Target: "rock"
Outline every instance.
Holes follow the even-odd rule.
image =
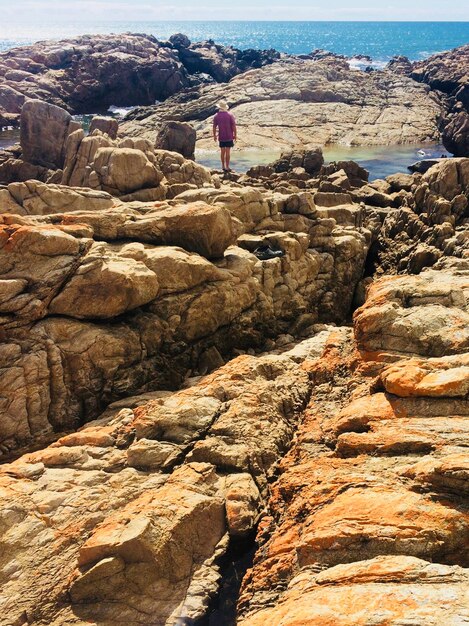
[[[432,607],[431,623],[436,624],[449,619],[455,622],[465,618],[464,597],[467,573],[463,568],[430,563],[419,558],[398,556],[400,557],[378,557],[372,560],[340,565],[317,574],[312,571],[303,571],[292,580],[282,602],[271,608],[260,611],[239,621],[240,626],[260,626],[266,623],[276,623],[288,626],[299,624],[303,626],[331,626],[336,623],[345,626],[364,626],[382,619],[383,615],[397,623],[406,621],[416,626],[423,626],[429,623],[428,606]],[[446,604],[447,593],[455,599],[449,609]]]
[[[162,174],[142,151],[128,148],[122,148],[104,147],[97,150],[94,156],[93,169],[96,174],[97,182],[96,187],[116,195],[124,195],[141,189],[157,187],[163,178]],[[94,183],[90,175],[89,183]]]
[[[440,159],[423,159],[425,160],[418,161],[410,165],[408,168],[411,172],[415,172],[424,174],[432,167],[440,162]]]
[[[390,366],[382,371],[380,378],[386,391],[402,397],[417,396],[442,397],[465,397],[469,391],[469,357],[456,355],[456,356],[422,360],[410,359],[405,362]]]
[[[467,63],[469,56],[469,44],[446,52],[439,53],[431,56],[427,59],[416,63],[413,66],[411,75],[416,80],[429,84],[431,88],[437,90],[450,94],[454,93],[459,90],[465,80]]]
[[[352,205],[352,198],[349,194],[345,193],[327,192],[317,192],[314,196],[314,201],[317,206],[324,207],[330,207],[346,205]]]
[[[186,35],[181,33],[178,33],[173,35],[169,38],[169,43],[177,49],[183,48],[187,48],[191,45],[191,41],[190,40]]]
[[[10,364],[1,380],[6,399],[2,444],[4,452],[51,436],[52,429],[74,428],[79,420],[95,418],[107,403],[151,385],[161,388],[179,386],[188,371],[208,371],[227,360],[233,349],[261,347],[266,338],[261,329],[268,328],[271,336],[283,334],[299,315],[309,314],[308,325],[319,319],[342,319],[347,316],[356,283],[360,280],[371,236],[362,226],[334,233],[334,219],[319,217],[310,193],[300,193],[274,200],[248,188],[231,191],[206,188],[190,192],[204,199],[192,202],[182,197],[173,202],[123,203],[102,192],[33,182],[12,185],[7,196],[8,212],[2,214],[2,290],[0,322],[8,338],[0,349],[2,362]],[[281,258],[261,262],[250,252],[265,241],[283,252]],[[255,228],[264,233],[246,238],[245,249],[233,246],[239,234]],[[161,152],[163,160],[170,157],[173,163],[174,153]],[[277,230],[265,233],[267,220]],[[72,210],[59,213],[62,202]],[[22,374],[12,376],[10,368]]]
[[[148,440],[143,438],[133,443],[128,449],[127,454],[127,464],[132,467],[156,470],[169,468],[174,465],[183,452],[183,448],[170,443]]]
[[[94,244],[90,249],[77,270],[60,293],[49,303],[49,310],[50,314],[66,315],[81,319],[89,318],[94,319],[113,318],[127,311],[141,306],[155,299],[159,291],[159,287],[156,275],[142,262],[115,254],[107,246],[100,244]]]
[[[464,274],[460,276],[452,272],[429,270],[416,277],[403,276],[386,278],[380,283],[371,285],[365,305],[355,312],[355,323],[357,342],[360,349],[366,352],[395,352],[408,355],[440,356],[465,352],[469,345],[469,335],[466,331],[469,319],[466,302],[463,294],[467,280]]]
[[[469,125],[469,101],[467,87],[467,65],[469,61],[469,46],[466,45],[456,49],[434,55],[423,61],[414,63],[408,74],[416,81],[427,83],[431,88],[448,96],[447,103],[448,112],[442,123],[443,131],[442,136],[445,147],[457,156],[469,156],[469,145],[467,139],[467,133]]]
[[[216,111],[216,103],[223,98],[227,100],[238,123],[238,148],[290,149],[297,145],[308,148],[344,142],[355,145],[378,145],[423,141],[429,138],[440,139],[436,119],[442,114],[442,105],[428,93],[428,88],[411,79],[388,72],[358,72],[351,69],[345,60],[328,58],[320,61],[301,59],[283,59],[261,68],[236,76],[226,85],[206,85],[197,92],[197,97],[189,99],[177,96],[167,102],[152,108],[131,113],[120,129],[125,136],[141,136],[151,139],[163,121],[172,120],[197,123],[199,148],[213,149],[213,139],[211,134],[212,118]],[[385,108],[390,115],[380,115]],[[363,105],[363,93],[368,95]]]
[[[410,175],[401,173],[398,173],[387,177],[386,180],[389,184],[392,192],[397,192],[403,190],[407,191],[411,191],[413,185],[417,183],[414,177]]]
[[[186,45],[187,41],[183,39],[183,46],[179,42],[175,46],[178,50],[181,61],[190,74],[204,73],[209,75],[219,82],[226,82],[238,74],[252,68],[258,68],[276,61],[280,58],[280,54],[274,50],[246,50],[242,51],[232,47],[219,45],[212,40]]]
[[[280,463],[279,477],[258,530],[258,546],[253,565],[244,578],[238,605],[238,623],[249,626],[264,623],[300,624],[362,624],[384,619],[427,624],[430,605],[435,626],[447,615],[444,598],[451,588],[458,599],[452,604],[456,622],[464,613],[462,595],[466,586],[467,550],[459,543],[466,532],[464,497],[467,482],[465,438],[467,431],[467,344],[451,345],[450,334],[459,343],[460,332],[452,322],[445,327],[433,315],[440,308],[443,318],[466,306],[461,295],[468,278],[463,263],[448,263],[445,272],[427,271],[420,276],[390,277],[375,280],[368,290],[367,302],[356,315],[354,339],[342,328],[329,338],[322,355],[308,370],[315,386],[290,452]],[[371,345],[376,334],[372,325],[362,325],[365,308],[381,305],[381,323],[392,309],[400,317],[395,326],[387,320],[383,350]],[[421,309],[420,350],[408,335],[405,347],[397,347],[396,337],[411,327],[417,307]],[[429,358],[433,346],[426,341],[434,334],[441,358]],[[427,583],[436,585],[421,603],[414,600],[427,590]],[[395,585],[410,586],[398,598]],[[409,606],[403,599],[409,592],[413,599]],[[409,358],[413,349],[422,356]],[[378,597],[371,589],[379,584]],[[354,351],[357,346],[362,351],[359,357]],[[436,587],[443,593],[437,599]]]
[[[465,157],[469,156],[469,142],[468,138],[469,134],[469,112],[461,111],[450,118],[443,131],[442,136],[444,147],[456,156]]]
[[[170,121],[163,124],[156,138],[155,147],[158,149],[176,152],[188,159],[194,159],[194,155],[196,139],[196,131],[190,124],[181,122]]]
[[[318,173],[324,163],[324,159],[321,148],[317,148],[308,150],[298,148],[294,150],[284,151],[281,155],[278,160],[272,163],[271,166],[275,172],[279,173],[286,172],[293,172],[297,168],[303,168],[310,176]]]
[[[411,61],[407,57],[402,55],[398,55],[393,57],[387,64],[386,69],[399,74],[404,75],[408,75],[412,71],[413,65]]]
[[[161,170],[165,176],[169,184],[176,184],[185,183],[194,184],[198,187],[202,187],[206,183],[212,183],[212,178],[209,171],[204,167],[190,160],[186,160],[180,155],[176,153],[163,150],[155,150],[156,160]]]
[[[367,185],[352,165],[318,176],[307,190],[290,193],[225,181],[218,189],[179,154],[156,150],[147,142],[133,139],[117,145],[98,133],[85,142],[77,136],[69,140],[70,152],[84,157],[75,171],[102,178],[110,173],[99,164],[99,153],[136,152],[165,176],[165,185],[194,185],[169,201],[125,202],[101,191],[31,182],[0,189],[0,201],[8,208],[0,216],[0,373],[1,401],[0,452],[18,457],[0,468],[3,545],[0,610],[12,623],[39,622],[57,626],[67,622],[176,624],[210,619],[210,601],[228,583],[219,565],[229,558],[241,583],[236,619],[239,624],[331,625],[401,622],[425,625],[465,620],[469,525],[466,511],[469,355],[466,159],[457,159],[438,164],[425,175],[375,183],[368,193],[405,193],[408,206],[374,208],[352,202],[351,194]],[[255,555],[249,570],[239,570],[240,548],[255,532]],[[320,322],[348,323],[357,284],[365,303],[354,314],[354,325],[335,327]],[[427,251],[440,257],[429,270],[410,274]],[[350,194],[316,191],[331,176],[330,184],[350,184]],[[282,255],[261,261],[254,253],[261,244],[276,248]],[[379,270],[399,267],[400,276],[367,275],[374,261]],[[220,594],[220,614],[231,611]],[[59,202],[69,202],[72,210],[58,211]],[[309,338],[296,344],[298,333]]]
[[[126,33],[117,35],[86,35],[59,42],[47,41],[6,51],[0,55],[0,76],[6,87],[15,89],[19,98],[39,98],[74,113],[105,110],[112,105],[121,106],[152,104],[173,94],[190,83],[185,70],[177,54],[167,47],[163,47],[151,36]],[[27,73],[14,80],[9,72],[12,68]],[[4,105],[6,111],[17,112],[10,98]]]
[[[71,128],[75,131],[70,114],[56,106],[37,100],[28,100],[22,108],[21,121],[21,136],[20,140],[22,151],[22,156],[25,161],[30,163],[56,169],[63,167],[65,158],[64,145]]]
[[[150,35],[126,33],[117,35],[86,35],[62,41],[44,41],[0,53],[0,121],[6,125],[18,123],[19,114],[26,99],[40,99],[63,108],[72,113],[86,113],[90,111],[104,111],[113,106],[151,105],[187,88],[196,87],[207,82],[207,78],[224,82],[239,73],[277,61],[281,55],[274,50],[242,50],[218,45],[210,41],[192,44],[185,35],[176,34],[167,42],[160,42]]]
[[[228,548],[228,536],[241,537],[252,531],[267,493],[269,467],[288,443],[300,408],[308,392],[308,377],[300,365],[309,353],[307,347],[298,363],[287,356],[241,357],[188,389],[150,400],[146,405],[105,417],[43,450],[25,456],[11,464],[3,465],[0,474],[5,540],[10,547],[4,556],[8,569],[2,581],[9,592],[2,599],[2,613],[16,619],[26,612],[31,616],[41,614],[51,625],[78,615],[84,620],[143,620],[151,613],[153,620],[169,625],[181,617],[198,620],[206,614],[209,600],[216,591],[219,578],[217,563]],[[232,446],[242,448],[246,431],[257,445],[253,458],[264,459],[264,471],[257,463],[250,472],[232,473],[205,463],[187,462],[187,452],[197,440],[209,439],[226,412],[238,415],[231,436]],[[262,433],[254,426],[263,400],[252,403],[253,393],[271,398],[265,417],[271,426]],[[11,576],[20,558],[28,564],[27,578]],[[188,449],[168,442],[170,433],[184,433]],[[67,528],[66,538],[59,542],[50,526]],[[142,429],[153,432],[152,439],[140,437]],[[128,437],[135,427],[139,435]],[[325,336],[316,344],[319,350]],[[179,465],[172,469],[177,457]]]
[[[246,175],[252,178],[268,178],[274,174],[274,168],[270,165],[260,165],[251,167],[247,170]]]
[[[107,135],[112,139],[116,139],[118,131],[118,121],[114,118],[99,116],[94,116],[90,123],[89,130],[89,134],[92,134],[96,129]]]
[[[322,166],[320,173],[323,176],[330,176],[338,173],[345,174],[349,182],[351,187],[361,187],[368,182],[369,176],[369,172],[354,161],[339,161],[337,162],[332,162]]]
[[[0,212],[4,213],[8,212],[18,215],[47,215],[65,211],[70,212],[83,210],[100,211],[110,208],[115,204],[113,199],[108,193],[82,188],[76,188],[59,185],[46,184],[33,180],[22,183],[11,183],[5,191],[8,195],[0,203]],[[7,203],[11,203],[10,208]]]
[[[176,153],[154,148],[150,141],[139,139],[127,139],[116,141],[111,140],[109,136],[95,130],[92,135],[85,137],[84,132],[79,130],[68,137],[65,147],[65,165],[61,180],[62,184],[77,186],[88,186],[94,189],[106,191],[126,202],[137,201],[148,202],[176,196],[186,190],[201,187],[209,183],[212,185],[219,184],[211,175],[208,169]]]
[[[455,454],[446,456],[442,459],[427,458],[420,461],[406,469],[403,474],[427,486],[434,488],[444,493],[446,492],[459,494],[467,493],[469,487],[468,458],[466,454]]]
[[[232,474],[227,477],[225,489],[227,522],[230,534],[233,536],[244,536],[253,530],[260,514],[261,495],[253,479],[250,474]]]

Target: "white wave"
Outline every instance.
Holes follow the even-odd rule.
[[[385,68],[387,64],[387,61],[378,61],[372,60],[370,61],[366,59],[354,57],[350,57],[347,61],[351,70],[362,71],[369,67],[377,70],[381,70]]]
[[[135,106],[125,107],[119,107],[113,105],[108,108],[108,112],[109,112],[118,117],[123,118],[130,112],[136,108]]]

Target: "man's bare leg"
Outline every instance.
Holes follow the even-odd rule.
[[[231,148],[227,147],[229,148],[226,148],[225,161],[226,169],[229,170],[230,168],[230,160]]]
[[[225,170],[226,168],[226,148],[221,147],[221,157],[222,169]]]

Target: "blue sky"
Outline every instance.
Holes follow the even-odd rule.
[[[258,20],[350,20],[469,21],[469,0],[454,0],[450,3],[439,0],[263,0],[254,1],[250,0],[199,0],[0,0],[0,13],[2,21],[32,23],[52,21],[69,23],[75,21],[91,23],[96,20]]]

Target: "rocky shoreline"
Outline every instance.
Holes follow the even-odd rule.
[[[0,153],[0,626],[186,626],[211,622],[221,626],[367,626],[371,624],[458,625],[468,620],[469,519],[467,514],[469,386],[469,157],[439,159],[427,170],[370,182],[367,170],[350,160],[325,164],[320,145],[328,136],[372,143],[381,135],[389,142],[408,141],[448,126],[463,113],[464,77],[457,68],[464,49],[410,67],[402,58],[385,72],[355,72],[342,59],[317,53],[309,58],[277,58],[273,52],[246,54],[190,42],[178,35],[167,46],[143,36],[127,35],[111,65],[122,62],[146,84],[147,51],[159,62],[175,61],[171,81],[199,80],[156,107],[140,108],[120,127],[114,119],[94,117],[88,136],[64,107],[68,77],[108,52],[109,37],[98,43],[82,38],[79,51],[41,44],[35,63],[55,73],[55,92],[38,99],[36,78],[20,111],[21,144]],[[222,93],[229,99],[245,131],[284,147],[280,159],[242,174],[222,174],[193,162],[196,134],[203,145],[209,113]],[[222,598],[229,581],[225,561],[238,558],[247,545],[254,558],[240,572],[235,597]],[[308,128],[298,125],[299,116],[312,116],[320,107],[327,119]],[[260,130],[267,114],[282,120],[281,130]],[[32,61],[30,48],[12,52],[18,64]],[[452,78],[443,86],[437,72]],[[140,75],[128,57],[136,57]]]
[[[192,43],[182,34],[173,35],[168,41],[159,41],[146,34],[88,36],[57,42],[44,42],[0,53],[0,126],[18,125],[23,103],[28,99],[41,99],[66,109],[70,113],[104,113],[111,105],[138,106],[122,129],[124,135],[152,138],[166,120],[189,121],[197,127],[199,147],[210,145],[210,121],[216,102],[222,97],[229,100],[241,126],[240,146],[264,148],[285,148],[295,143],[321,145],[340,143],[348,145],[386,145],[412,143],[442,139],[446,148],[457,156],[469,156],[467,141],[468,110],[466,77],[469,45],[431,57],[426,61],[411,63],[407,58],[395,57],[384,70],[364,72],[353,69],[345,57],[322,51],[315,51],[308,55],[285,55],[272,50],[239,50],[209,41]]]

